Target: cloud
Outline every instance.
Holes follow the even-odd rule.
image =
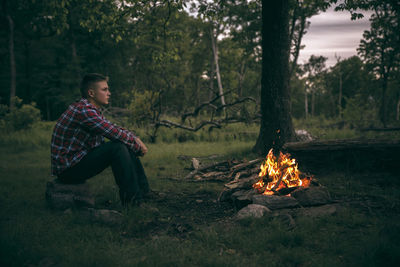
[[[331,66],[336,63],[335,54],[341,57],[342,59],[350,57],[357,54],[356,50],[358,47],[364,31],[370,28],[369,18],[372,12],[363,12],[365,18],[353,21],[349,12],[335,12],[332,7],[325,12],[315,16],[310,19],[311,23],[307,33],[303,38],[302,44],[306,47],[300,51],[298,63],[305,63],[311,55],[321,55],[328,57],[327,66]]]

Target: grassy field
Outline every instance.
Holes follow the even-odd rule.
[[[296,227],[292,229],[280,220],[269,215],[260,219],[232,220],[235,210],[228,204],[220,204],[216,200],[223,187],[222,183],[203,182],[199,183],[187,182],[182,179],[190,162],[178,159],[178,155],[202,156],[215,154],[222,158],[252,159],[257,156],[250,152],[254,141],[251,137],[258,132],[256,127],[241,127],[207,137],[205,132],[203,140],[192,137],[180,142],[171,140],[149,145],[149,153],[142,159],[151,187],[165,195],[164,199],[151,201],[144,207],[136,207],[125,210],[120,207],[116,187],[109,169],[89,181],[96,200],[96,207],[120,210],[125,215],[122,225],[112,226],[87,221],[78,210],[66,213],[46,208],[44,196],[46,182],[50,180],[49,145],[52,123],[38,125],[34,130],[15,133],[1,133],[0,148],[0,266],[210,266],[397,266],[400,261],[400,181],[397,173],[353,173],[344,169],[326,173],[315,173],[320,183],[327,186],[333,198],[343,203],[334,215],[316,218],[300,216],[295,218]],[[238,129],[247,134],[234,134]]]

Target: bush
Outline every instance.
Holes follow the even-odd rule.
[[[130,114],[128,121],[133,124],[138,126],[142,126],[147,124],[151,122],[153,115],[153,107],[157,101],[159,97],[159,93],[149,91],[139,92],[135,91],[127,95],[128,98],[132,99],[128,107]]]
[[[346,99],[346,107],[343,111],[343,117],[345,121],[349,124],[351,128],[361,128],[370,126],[378,121],[377,115],[378,113],[376,109],[376,104],[370,99],[366,101],[359,95],[354,96],[356,97]]]
[[[30,129],[33,125],[41,120],[40,110],[37,108],[35,103],[27,104],[22,104],[22,100],[18,98],[15,99],[16,107],[4,116],[2,125],[4,125],[8,130],[12,130],[16,131],[26,129]]]

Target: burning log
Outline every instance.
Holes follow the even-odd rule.
[[[275,155],[272,149],[268,153],[265,163],[261,166],[261,170],[259,175],[260,179],[253,187],[264,194],[269,195],[278,194],[278,190],[285,188],[289,188],[301,186],[308,186],[310,181],[311,181],[311,177],[306,177],[302,179],[295,160],[290,158],[290,154],[284,154],[280,151],[278,155]],[[270,180],[265,186],[264,177]]]

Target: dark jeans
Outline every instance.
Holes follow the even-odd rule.
[[[132,201],[141,200],[145,194],[149,192],[149,185],[142,165],[139,159],[134,152],[127,148],[123,143],[116,141],[112,141],[103,144],[93,149],[78,163],[60,174],[58,178],[64,183],[81,183],[90,178],[98,174],[111,165],[115,180],[119,188],[119,192],[122,204],[126,204]]]

